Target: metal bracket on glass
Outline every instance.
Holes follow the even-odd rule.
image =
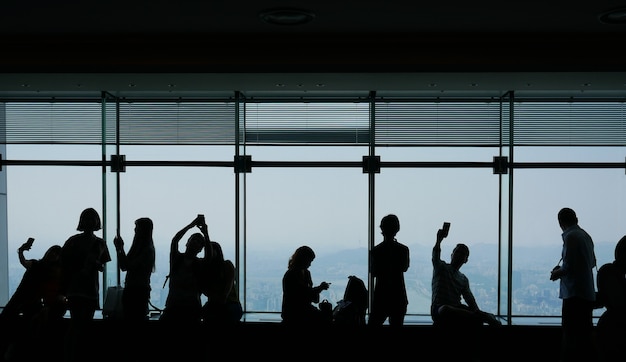
[[[493,173],[496,174],[507,174],[508,172],[508,158],[505,156],[494,156],[493,161]]]
[[[235,173],[251,173],[251,156],[249,155],[242,156],[238,155],[237,154],[234,158],[234,163]]]
[[[121,172],[125,172],[126,164],[126,162],[125,155],[111,155],[111,172],[117,172],[117,173]]]
[[[380,173],[380,156],[363,156],[363,173]]]

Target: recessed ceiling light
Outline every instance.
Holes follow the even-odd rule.
[[[626,8],[620,8],[618,9],[614,9],[606,12],[600,15],[599,18],[600,22],[607,24],[617,24],[626,25]]]
[[[289,8],[281,8],[279,9],[272,9],[261,12],[259,16],[264,22],[275,25],[300,25],[305,24],[311,22],[315,18],[315,14],[306,10]]]

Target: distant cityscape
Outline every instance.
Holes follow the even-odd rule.
[[[548,277],[550,271],[560,256],[560,246],[541,248],[515,248],[513,274],[512,314],[526,316],[561,316],[561,302],[558,296],[558,283],[550,281]],[[282,292],[281,279],[286,267],[286,260],[257,259],[249,258],[248,263],[245,298],[245,309],[251,313],[268,313],[270,319],[279,319],[282,300]],[[323,281],[331,282],[331,289],[322,293],[322,299],[327,299],[335,305],[342,297],[349,275],[356,275],[367,281],[367,248],[352,249],[317,256],[311,268],[315,285]],[[493,245],[473,246],[469,262],[461,269],[470,279],[472,289],[481,309],[494,313],[498,312],[497,303],[497,268],[487,256],[493,254]],[[431,248],[422,246],[411,245],[411,266],[405,276],[409,301],[409,314],[429,315],[431,291],[430,283],[432,270],[430,259]],[[151,303],[158,308],[164,308],[169,286],[163,284],[167,273],[167,255],[157,255],[157,271],[152,276],[152,292]],[[614,243],[596,243],[595,248],[599,266],[613,260]],[[23,268],[19,264],[10,266],[10,294],[14,293],[23,273]],[[545,263],[536,255],[548,255],[552,263]],[[506,282],[503,276],[502,295],[505,296]],[[502,300],[501,311],[505,310],[506,300]],[[442,255],[443,260],[447,260],[447,255]],[[597,316],[603,310],[596,310]],[[242,303],[245,296],[241,295]]]

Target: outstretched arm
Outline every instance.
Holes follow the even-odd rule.
[[[179,243],[180,241],[187,232],[194,227],[199,225],[200,221],[198,216],[193,221],[184,227],[176,233],[172,240],[171,246],[170,249],[170,254],[172,254],[178,251],[179,249]]]
[[[213,253],[211,245],[211,241],[208,232],[208,227],[206,223],[201,219],[197,219],[198,223],[199,221],[198,227],[203,235],[204,237],[204,258],[205,260],[209,260],[213,257]]]
[[[24,251],[30,249],[29,241],[24,243],[18,249],[18,255],[20,263],[27,269],[31,267],[35,260],[31,259],[26,259],[24,255]]]
[[[432,255],[432,259],[433,263],[441,261],[441,243],[445,237],[444,229],[440,229],[437,231],[436,242],[433,248]]]

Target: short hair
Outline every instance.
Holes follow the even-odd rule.
[[[77,228],[78,231],[97,231],[101,229],[101,221],[100,217],[98,213],[95,209],[91,208],[86,208],[88,209],[83,210],[80,216],[79,221]]]
[[[576,214],[574,210],[566,207],[561,209],[558,214],[558,219],[561,224],[568,225],[574,225],[578,223],[578,219]]]
[[[381,229],[383,234],[388,234],[395,235],[400,229],[400,225],[399,220],[397,216],[393,214],[389,214],[389,215],[384,216],[381,221],[380,226]]]
[[[466,244],[460,243],[458,244],[457,244],[454,250],[456,252],[462,252],[467,256],[469,256],[470,253],[469,248]]]

